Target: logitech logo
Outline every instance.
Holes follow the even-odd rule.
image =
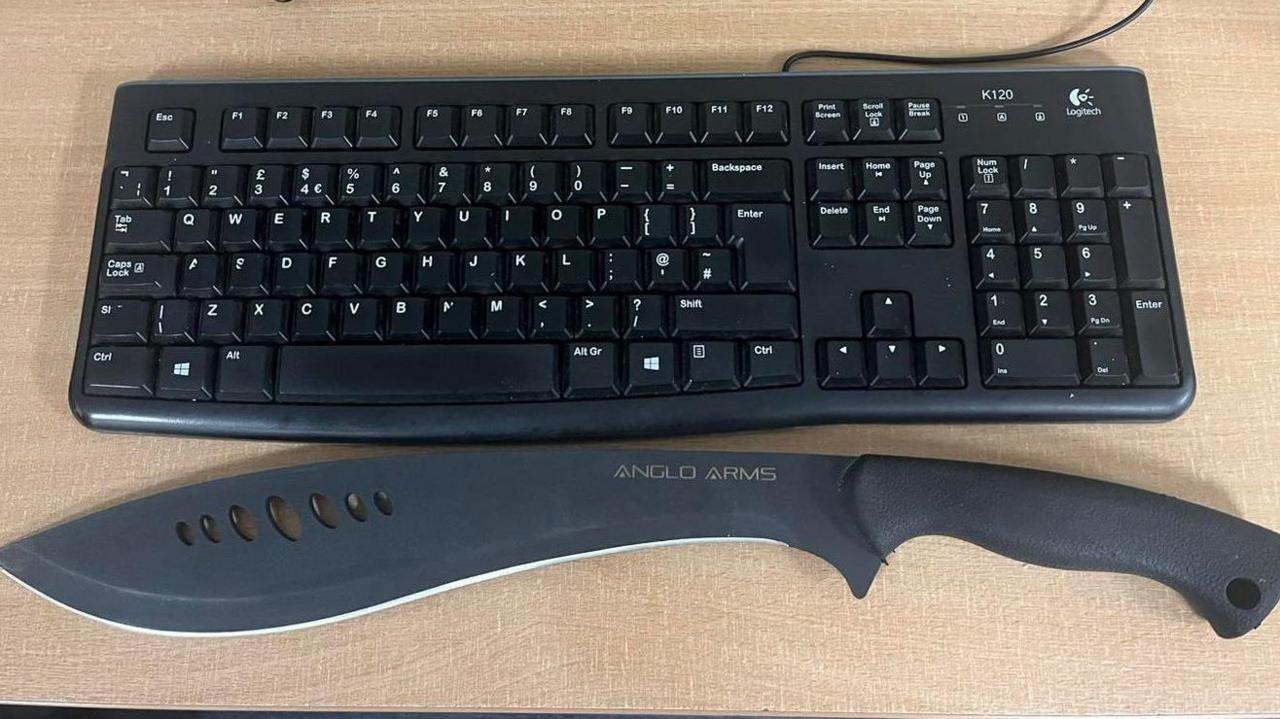
[[[1077,87],[1070,90],[1068,94],[1068,100],[1071,106],[1066,108],[1067,115],[1073,117],[1090,117],[1102,115],[1102,109],[1095,106],[1095,98],[1090,88],[1081,88]]]

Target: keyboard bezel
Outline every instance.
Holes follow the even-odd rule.
[[[979,72],[969,71],[867,72],[556,78],[450,78],[126,83],[116,91],[69,397],[72,412],[84,425],[101,430],[265,439],[402,442],[657,436],[843,422],[957,422],[1166,420],[1181,414],[1193,400],[1196,384],[1176,267],[1162,173],[1145,76],[1135,68],[1050,68]],[[805,162],[818,157],[874,157],[945,156],[947,163],[948,198],[954,241],[950,248],[931,250],[813,250],[808,243],[806,202],[793,202],[802,338],[803,384],[791,387],[652,397],[484,404],[388,405],[283,405],[117,398],[84,394],[82,387],[113,168],[132,165],[297,164],[305,158],[325,164],[460,161],[790,158],[794,197],[805,197]],[[979,346],[972,335],[973,313],[959,159],[976,154],[1102,154],[1139,151],[1149,157],[1176,343],[1184,377],[1181,386],[1153,388],[988,389],[981,384]],[[942,255],[956,268],[956,302],[916,304],[969,319],[970,335],[963,335],[968,382],[964,389],[831,391],[818,388],[815,359],[818,340],[860,333],[833,334],[832,304],[839,306],[850,288],[820,284],[830,262],[887,262],[882,252]],[[1086,84],[1106,109],[1105,131],[1053,139],[1009,131],[997,142],[975,143],[944,119],[944,139],[941,143],[813,146],[802,143],[802,104],[811,99],[873,97],[938,97],[945,107],[986,87],[1039,93]],[[683,100],[775,100],[787,102],[792,140],[787,146],[611,148],[607,141],[608,106],[616,101],[662,102]],[[222,109],[233,106],[393,105],[400,102],[402,134],[400,150],[222,152],[216,144]],[[522,102],[594,104],[595,143],[592,148],[415,150],[410,133],[416,104],[507,104]],[[191,107],[197,111],[195,146],[186,154],[157,154],[144,150],[148,110],[162,107]],[[856,291],[907,289],[897,279],[883,287],[859,286]],[[916,336],[931,337],[927,321]]]

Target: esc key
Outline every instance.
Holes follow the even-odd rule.
[[[190,151],[192,144],[195,116],[194,111],[187,109],[155,109],[149,115],[146,149],[150,152],[181,153]]]

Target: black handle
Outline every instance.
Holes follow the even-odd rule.
[[[983,464],[867,455],[854,464],[846,478],[846,488],[852,495],[852,508],[863,531],[882,557],[910,538],[926,535],[945,535],[970,542],[1011,558],[1053,568],[1120,572],[1151,578],[1179,591],[1224,639],[1241,636],[1259,625],[1280,599],[1280,534],[1215,510],[1145,490],[1071,475]]]

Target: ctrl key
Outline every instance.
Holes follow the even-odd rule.
[[[154,390],[155,360],[154,350],[147,347],[93,347],[89,351],[84,374],[84,390],[86,394],[125,397],[152,397]]]

